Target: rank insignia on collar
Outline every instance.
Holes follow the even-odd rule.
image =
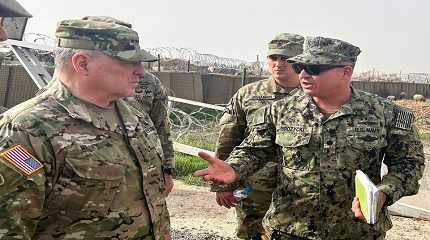
[[[40,162],[26,150],[23,146],[19,145],[16,145],[0,153],[0,157],[1,157],[6,160],[22,173],[28,176],[29,176],[36,172],[43,167],[42,163]]]

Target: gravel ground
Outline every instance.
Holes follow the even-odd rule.
[[[216,203],[214,193],[210,193],[207,187],[189,186],[179,181],[175,181],[175,186],[173,191],[170,195],[167,200],[170,213],[173,231],[172,235],[174,240],[235,240],[235,219],[234,210],[219,207]],[[424,221],[408,218],[392,216],[392,220],[394,226],[387,234],[386,240],[430,240],[430,221]]]

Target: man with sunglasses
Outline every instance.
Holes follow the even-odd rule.
[[[239,89],[236,94],[232,97],[226,111],[221,119],[220,124],[221,128],[217,144],[216,155],[219,158],[225,160],[236,146],[238,146],[248,134],[248,125],[252,122],[257,110],[289,95],[291,91],[297,89],[299,82],[298,78],[287,59],[302,53],[302,48],[304,39],[301,35],[287,33],[283,33],[278,35],[268,43],[267,61],[268,67],[271,74],[270,78],[251,83]],[[268,162],[264,167],[248,178],[244,183],[224,186],[220,185],[213,185],[211,190],[216,192],[216,201],[220,206],[231,207],[236,207],[237,225],[237,237],[244,239],[261,239],[261,235],[264,231],[261,222],[270,205],[272,193],[275,187],[276,183],[273,177],[276,173],[276,162]],[[247,198],[237,202],[233,195],[233,190],[237,188],[242,188],[248,184],[252,189]]]
[[[207,180],[218,181],[228,183],[243,179],[257,169],[276,153],[280,153],[278,179],[278,185],[274,192],[271,206],[263,221],[269,239],[373,239],[384,239],[386,231],[393,227],[386,208],[404,196],[416,194],[424,167],[423,147],[414,124],[414,117],[412,113],[378,96],[351,88],[351,80],[355,63],[360,51],[358,47],[340,40],[320,37],[310,37],[305,40],[303,53],[291,59],[298,74],[303,91],[299,91],[290,97],[275,102],[268,108],[260,112],[246,140],[232,152],[226,163],[204,153],[199,154],[210,162],[209,168],[198,171],[195,175],[202,176]],[[376,224],[370,225],[364,221],[358,200],[355,196],[354,179],[356,170],[363,170],[382,192],[380,199],[381,210]],[[380,173],[382,161],[388,166],[388,174],[381,178]]]

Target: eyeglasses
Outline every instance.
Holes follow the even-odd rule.
[[[296,74],[298,74],[302,72],[302,70],[305,70],[308,74],[313,75],[318,75],[323,72],[331,69],[343,67],[347,66],[349,65],[339,65],[319,64],[308,64],[298,63],[294,63],[293,65],[292,63],[293,70],[294,70]]]

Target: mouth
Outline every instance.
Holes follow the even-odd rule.
[[[306,88],[307,89],[312,87],[314,85],[312,83],[303,81],[301,83],[302,88]]]
[[[287,73],[284,71],[274,71],[273,74],[280,77],[285,75]]]

